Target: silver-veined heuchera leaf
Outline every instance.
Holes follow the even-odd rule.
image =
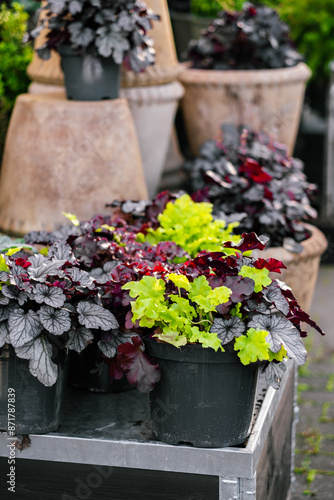
[[[58,308],[63,306],[66,300],[66,296],[62,289],[58,287],[53,287],[38,283],[34,289],[34,293],[33,298],[36,302],[40,304],[44,303],[48,305],[53,307]]]
[[[77,268],[70,268],[70,269],[66,271],[66,275],[70,277],[73,282],[78,283],[79,283],[81,287],[87,288],[90,289],[94,289],[95,287],[93,279],[87,271],[81,270]]]
[[[84,327],[77,328],[72,328],[69,333],[69,339],[67,345],[68,348],[75,351],[79,353],[83,351],[87,346],[94,338],[93,333],[88,329]]]
[[[65,264],[66,260],[65,259],[57,261],[53,261],[46,259],[43,255],[39,254],[35,256],[29,258],[32,265],[27,269],[27,271],[31,279],[40,282],[45,282],[48,276],[58,275],[60,267]]]
[[[28,299],[28,294],[24,291],[19,290],[17,287],[13,286],[4,285],[2,288],[2,294],[8,298],[16,300],[21,307]]]
[[[104,263],[103,269],[99,267],[95,268],[90,271],[90,274],[95,281],[100,284],[104,284],[109,281],[110,281],[111,277],[111,273],[120,263],[120,261],[110,261],[105,264]]]
[[[68,262],[72,263],[76,263],[76,259],[70,245],[61,241],[57,241],[51,245],[48,252],[48,257],[53,258],[57,260],[65,260]]]
[[[98,340],[98,345],[101,351],[105,356],[109,358],[113,358],[115,356],[116,352],[116,348],[111,340],[100,340],[99,342]]]
[[[283,313],[286,316],[289,312],[289,304],[287,300],[284,296],[278,284],[274,281],[267,287],[267,288],[263,290],[263,294],[265,298],[268,302],[273,303],[277,309]]]
[[[283,345],[287,351],[288,356],[295,359],[298,365],[303,365],[306,361],[307,357],[307,353],[303,343],[300,337],[300,333],[289,320],[278,314],[276,315],[270,315],[266,316],[262,315],[255,315],[249,323],[248,327],[258,328],[269,332],[266,341],[270,344],[270,348],[275,354],[279,351]]]
[[[10,343],[10,339],[7,321],[5,321],[0,323],[0,348],[3,347],[4,344],[9,343]]]
[[[23,309],[18,309],[12,312],[11,311],[8,321],[8,325],[10,336],[10,340],[13,347],[19,347],[30,341],[38,336],[42,332],[43,328],[41,322],[37,313],[31,310],[26,313]]]
[[[267,383],[270,385],[275,389],[279,389],[280,388],[280,384],[285,371],[286,371],[286,361],[283,361],[278,363],[270,362],[265,371],[265,375]]]
[[[96,304],[89,302],[82,301],[78,303],[77,310],[79,314],[79,322],[87,328],[101,329],[107,331],[113,329],[117,329],[119,325],[114,315],[108,310]]]
[[[42,335],[22,346],[14,349],[18,358],[29,359],[29,369],[32,375],[36,377],[42,384],[48,387],[54,385],[57,380],[58,374],[58,367],[52,360],[52,347],[49,341]]]
[[[0,322],[7,320],[12,311],[18,309],[18,305],[13,303],[11,303],[5,306],[0,306]]]
[[[46,305],[42,305],[38,313],[40,320],[46,330],[51,333],[55,335],[60,335],[66,332],[71,328],[71,324],[70,315],[67,310],[59,309],[54,309],[53,307]]]
[[[221,341],[222,345],[224,345],[231,341],[235,338],[241,336],[245,330],[245,326],[243,321],[239,317],[235,316],[228,319],[220,318],[215,318],[211,328],[209,332],[216,333],[218,337]]]

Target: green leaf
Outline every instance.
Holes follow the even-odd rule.
[[[3,272],[9,272],[10,270],[6,263],[6,261],[4,257],[2,256],[4,255],[0,255],[0,271]]]
[[[121,287],[125,290],[130,290],[129,294],[133,298],[137,297],[146,298],[150,298],[155,299],[160,301],[164,300],[165,284],[163,280],[150,276],[145,276],[139,281],[134,281],[126,284]]]
[[[283,358],[287,357],[287,351],[284,347],[283,344],[281,348],[277,353],[275,353],[269,349],[269,360],[270,362],[274,360],[281,361],[283,360]]]
[[[220,340],[215,333],[212,333],[204,331],[200,331],[198,327],[192,327],[191,330],[190,342],[202,344],[203,348],[208,348],[210,347],[216,351],[220,348],[223,352],[224,350],[221,345],[221,341]]]
[[[72,213],[62,212],[65,217],[71,221],[73,225],[77,227],[78,225],[79,227],[80,223],[76,215],[70,214]]]
[[[39,252],[41,254],[46,256],[48,255],[48,251],[49,251],[48,247],[46,247],[42,248]]]
[[[175,332],[171,329],[165,327],[163,333],[159,333],[152,336],[158,338],[163,341],[171,344],[175,346],[176,347],[180,347],[186,345],[188,342],[187,336],[181,335],[177,332]]]
[[[242,319],[242,313],[240,313],[240,309],[242,304],[241,303],[237,303],[234,308],[230,310],[230,311],[231,316],[236,316]]]
[[[133,322],[140,320],[140,326],[146,327],[150,327],[154,325],[156,321],[160,321],[161,313],[167,311],[167,307],[162,303],[151,298],[138,298],[135,302],[131,303],[131,305],[133,316]]]
[[[19,247],[16,247],[18,248],[13,248],[9,249],[6,253],[7,256],[11,256],[18,252],[23,248]]]
[[[265,340],[268,334],[268,331],[251,328],[246,332],[246,335],[239,336],[235,341],[234,348],[236,351],[240,351],[238,355],[242,363],[242,364],[246,365],[250,363],[259,360],[269,360],[269,353],[268,351],[270,347],[269,343]]]
[[[167,276],[169,280],[171,280],[178,288],[182,288],[188,291],[191,289],[191,286],[189,281],[187,277],[183,275],[179,275],[175,273],[172,273]]]
[[[227,303],[229,300],[231,293],[232,295],[232,290],[227,287],[223,286],[219,287],[217,287],[211,290],[208,297],[211,303],[216,306],[220,304]]]
[[[202,275],[194,279],[194,280],[191,284],[191,288],[189,294],[189,299],[195,301],[196,297],[207,297],[210,293],[212,290],[205,276]]]
[[[269,277],[269,270],[265,268],[261,269],[257,269],[257,268],[244,265],[241,268],[238,274],[243,277],[247,277],[253,280],[255,283],[254,292],[261,292],[262,288],[268,286],[273,281]]]

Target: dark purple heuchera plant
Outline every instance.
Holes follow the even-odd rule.
[[[262,6],[256,7],[250,3],[245,3],[241,12],[221,11],[203,32],[200,38],[190,42],[185,58],[191,62],[193,68],[221,70],[235,69],[240,70],[281,68],[294,66],[302,60],[302,56],[295,51],[289,38],[289,27],[281,21],[276,11],[268,7]]]
[[[50,58],[52,50],[58,51],[62,45],[70,45],[72,49],[80,54],[85,54],[93,56],[96,65],[99,57],[111,58],[118,64],[122,64],[124,59],[126,65],[136,72],[142,71],[148,66],[154,63],[155,55],[152,38],[147,33],[152,27],[152,21],[160,19],[141,0],[49,0],[42,8],[46,13],[41,25],[34,29],[30,34],[31,39],[36,38],[44,27],[49,28],[45,43],[37,49],[37,53],[42,59],[46,60]]]
[[[234,346],[243,364],[260,360],[264,361],[268,382],[277,388],[285,368],[284,357],[294,358],[299,365],[306,362],[306,351],[300,338],[306,335],[301,326],[302,321],[323,332],[300,308],[290,289],[282,282],[269,278],[269,272],[278,272],[286,266],[274,259],[251,258],[247,252],[254,249],[263,250],[267,239],[253,234],[243,234],[238,244],[228,242],[223,245],[227,252],[200,252],[196,258],[178,262],[188,255],[172,242],[162,242],[156,245],[138,241],[138,234],[145,226],[158,224],[158,213],[163,211],[171,197],[168,193],[162,193],[152,203],[130,202],[121,205],[128,214],[119,211],[111,217],[98,216],[87,222],[74,221],[75,226],[52,233],[41,232],[27,234],[26,241],[47,245],[44,254],[12,262],[13,257],[4,256],[8,269],[1,278],[15,288],[15,298],[9,297],[6,287],[2,298],[15,309],[6,313],[2,320],[15,322],[17,314],[25,315],[25,325],[34,320],[37,325],[36,338],[41,335],[56,336],[65,335],[65,345],[81,353],[88,342],[97,342],[110,369],[111,378],[119,379],[124,376],[142,392],[149,392],[160,377],[159,368],[145,353],[143,339],[157,335],[159,341],[165,341],[179,347],[193,341],[206,348],[223,349],[226,344]],[[16,301],[26,299],[24,311],[17,313],[22,306]],[[11,340],[6,329],[2,340]],[[42,356],[52,359],[52,353],[49,346],[49,353]],[[40,345],[36,355],[42,353]],[[35,364],[35,354],[31,363]]]
[[[303,169],[303,164],[300,160],[288,156],[285,146],[273,141],[268,134],[254,131],[247,127],[225,124],[221,126],[221,139],[208,141],[204,143],[197,158],[184,164],[190,176],[192,196],[196,201],[210,201],[214,206],[215,217],[231,222],[236,221],[240,222],[235,232],[255,232],[269,237],[269,246],[284,246],[287,250],[298,252],[302,250],[300,242],[309,237],[309,232],[302,223],[317,218],[317,211],[311,206],[310,201],[316,190],[316,186],[307,182]]]

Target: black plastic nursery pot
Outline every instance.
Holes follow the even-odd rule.
[[[58,378],[56,383],[50,387],[46,387],[35,378],[29,371],[29,361],[17,357],[12,346],[6,345],[1,349],[0,360],[0,431],[8,431],[9,427],[9,419],[8,415],[13,415],[10,421],[15,427],[14,434],[43,434],[57,430],[61,423],[67,372],[67,362],[64,366],[58,365]]]
[[[106,58],[103,57],[99,58],[100,65],[99,68],[94,67],[94,63],[91,65],[91,56],[77,54],[68,46],[63,46],[59,48],[59,53],[61,57],[61,65],[64,75],[64,80],[67,98],[72,100],[83,101],[94,101],[119,98],[119,94],[121,77],[121,65],[115,63],[112,57]]]
[[[69,365],[68,384],[72,387],[86,389],[93,392],[106,392],[111,393],[120,392],[134,388],[135,387],[130,385],[125,377],[120,380],[115,380],[111,381],[108,364],[102,359],[100,350],[96,344],[89,344],[80,354],[74,351],[70,351],[69,356]]]
[[[155,438],[168,444],[184,444],[211,448],[240,445],[245,442],[250,432],[254,407],[259,364],[243,365],[232,347],[225,346],[225,352],[216,352],[210,348],[204,348],[199,345],[189,345],[179,348],[152,340],[146,340],[147,353],[154,357],[159,364],[161,372],[161,379],[150,394],[150,399],[152,430]]]

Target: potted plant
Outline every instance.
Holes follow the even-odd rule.
[[[138,0],[124,1],[126,0],[106,1],[86,0],[82,2],[74,2],[67,0],[61,3],[50,0],[41,8],[47,12],[42,19],[41,24],[30,33],[30,38],[36,38],[46,26],[49,30],[44,44],[36,49],[38,54],[44,61],[50,58],[52,49],[60,53],[61,57],[67,95],[68,99],[87,100],[114,99],[118,97],[120,84],[121,66],[123,62],[135,72],[141,71],[154,62],[154,52],[152,39],[146,34],[152,26],[152,20],[157,18],[149,8],[142,2]]]
[[[172,271],[177,264],[185,261],[205,248],[220,251],[224,241],[239,241],[240,237],[232,233],[236,224],[225,225],[224,221],[214,221],[211,214],[212,205],[208,203],[194,203],[188,195],[177,197],[168,193],[161,193],[152,201],[126,202],[111,216],[97,216],[88,221],[79,222],[75,216],[67,214],[73,224],[53,233],[44,231],[34,232],[25,235],[25,242],[52,248],[56,241],[60,240],[71,249],[80,269],[91,277],[99,291],[103,306],[113,311],[120,325],[125,325],[130,305],[124,301],[121,286],[129,281],[140,279],[147,274],[159,273],[160,267]],[[95,391],[112,391],[122,389],[123,384],[116,382],[124,377],[125,371],[97,349],[96,342],[81,353],[71,353],[69,376],[72,385],[88,388]],[[115,347],[128,341],[130,337],[123,328],[122,335],[112,335]],[[142,387],[137,378],[127,374],[130,384],[138,383],[141,390],[147,386],[144,378]],[[174,231],[172,223],[178,220],[178,227]],[[183,211],[184,217],[179,216]],[[116,383],[110,384],[115,379]]]
[[[99,300],[99,286],[88,273],[81,269],[69,245],[56,241],[40,253],[32,254],[28,249],[10,248],[0,256],[1,280],[0,313],[0,370],[3,389],[0,400],[0,429],[7,429],[8,417],[7,391],[14,393],[16,401],[15,414],[15,433],[21,434],[50,432],[56,430],[61,421],[63,391],[66,380],[66,354],[68,350],[83,351],[89,343],[95,342],[105,357],[113,357],[115,353],[108,339],[111,331],[118,328],[118,323],[115,317]]]
[[[252,417],[257,376],[260,364],[265,372],[268,383],[277,389],[286,368],[286,358],[293,358],[298,365],[304,365],[307,355],[301,337],[305,335],[301,327],[302,322],[308,323],[322,333],[319,328],[299,306],[290,289],[282,281],[269,278],[269,272],[279,272],[285,265],[275,259],[268,259],[247,257],[245,252],[256,249],[261,250],[265,247],[266,238],[244,233],[239,244],[225,243],[224,247],[235,250],[236,255],[228,255],[223,252],[200,253],[196,258],[178,266],[173,272],[161,268],[158,274],[147,274],[139,281],[133,281],[123,285],[122,289],[129,292],[131,311],[127,320],[127,329],[132,322],[133,331],[143,339],[148,353],[158,361],[162,376],[158,383],[157,366],[152,365],[146,372],[143,368],[142,341],[137,338],[131,345],[126,343],[118,347],[118,362],[129,374],[147,378],[152,387],[156,383],[150,396],[153,433],[156,438],[170,444],[189,444],[200,447],[214,447],[233,446],[243,443],[248,438]],[[161,402],[168,402],[168,414],[161,415]]]
[[[190,42],[188,53],[189,66],[180,75],[180,81],[185,87],[185,95],[183,101],[183,113],[192,153],[196,155],[202,143],[216,135],[221,122],[230,121],[238,125],[245,123],[257,130],[262,129],[277,136],[279,141],[287,145],[289,153],[292,153],[297,133],[306,82],[311,73],[291,44],[287,25],[282,23],[276,12],[270,8],[246,3],[241,11],[221,11],[197,41]]]
[[[316,186],[307,182],[303,169],[303,163],[298,159],[289,156],[285,147],[263,132],[257,132],[249,127],[223,123],[221,127],[221,136],[219,140],[211,140],[204,143],[197,158],[184,164],[190,178],[190,189],[195,200],[211,202],[214,206],[213,210],[214,216],[229,222],[238,220],[239,224],[235,229],[236,233],[253,231],[259,234],[263,234],[269,238],[268,247],[265,251],[266,256],[275,257],[287,265],[283,278],[292,288],[303,308],[309,310],[317,277],[321,254],[325,251],[327,244],[326,238],[316,227],[306,223],[317,218],[317,212],[311,205],[312,198],[316,190]]]

